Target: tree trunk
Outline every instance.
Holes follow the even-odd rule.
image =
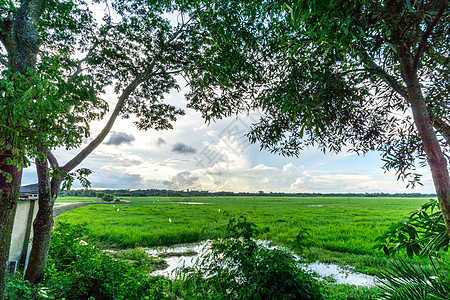
[[[442,151],[424,101],[421,92],[419,83],[418,82],[408,87],[409,99],[411,104],[414,120],[427,155],[428,164],[429,164],[436,192],[449,237],[450,237],[450,179],[448,171],[447,160]]]
[[[438,139],[430,116],[425,102],[423,96],[416,70],[413,66],[413,61],[411,56],[405,48],[399,46],[399,54],[402,71],[402,76],[407,86],[408,96],[408,100],[411,105],[414,121],[425,150],[427,157],[428,163],[430,167],[435,188],[444,220],[446,225],[448,235],[450,236],[450,178],[447,164],[447,160],[442,150]]]
[[[54,222],[53,219],[53,209],[54,203],[57,197],[57,191],[59,190],[60,180],[53,178],[50,185],[48,174],[48,169],[47,158],[45,158],[45,162],[41,162],[36,158],[36,162],[38,178],[39,194],[39,208],[38,213],[33,224],[33,231],[34,233],[32,247],[25,275],[25,280],[27,280],[34,284],[42,282],[47,264],[48,253],[50,245],[52,231]]]
[[[11,237],[19,192],[20,192],[21,178],[22,171],[16,167],[6,163],[5,160],[13,155],[8,151],[0,155],[0,170],[11,175],[12,182],[8,182],[5,176],[0,175],[0,300],[3,300],[5,296],[5,282],[7,270],[7,263],[9,258],[9,254],[11,241]]]
[[[46,5],[46,0],[25,0],[20,2],[20,7],[14,14],[13,19],[4,18],[0,24],[0,40],[8,54],[8,69],[13,74],[18,72],[26,76],[29,69],[35,69],[40,42],[38,31],[38,26],[40,17]],[[23,154],[14,154],[8,150],[4,150],[7,145],[14,145],[13,141],[4,137],[3,141],[2,150],[0,154],[0,170],[11,175],[10,181],[0,174],[0,283],[0,300],[4,300],[5,288],[5,276],[10,247],[11,237],[18,197],[20,190],[22,170],[21,166],[14,166],[4,160],[9,157],[14,161],[18,161],[14,158]]]
[[[46,266],[52,230],[54,222],[53,219],[53,207],[58,195],[61,183],[64,176],[80,164],[105,138],[110,131],[125,102],[133,91],[143,82],[148,79],[151,73],[143,75],[137,76],[123,91],[108,122],[97,137],[88,144],[82,151],[63,166],[59,167],[57,161],[50,152],[46,152],[46,160],[44,163],[37,161],[36,162],[39,185],[39,210],[33,225],[34,235],[32,247],[27,269],[25,275],[25,279],[35,284],[40,283],[43,278]],[[51,162],[52,166],[58,169],[61,173],[58,179],[56,176],[51,179],[51,185],[49,184],[47,159]],[[44,149],[39,150],[44,153]]]

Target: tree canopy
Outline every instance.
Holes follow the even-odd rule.
[[[262,148],[287,155],[299,155],[304,147],[315,146],[324,151],[338,152],[346,150],[362,153],[377,149],[383,155],[384,169],[397,171],[397,179],[407,180],[412,187],[421,181],[416,168],[429,164],[444,217],[450,229],[450,185],[447,165],[450,139],[449,81],[450,67],[449,61],[450,15],[447,1],[376,1],[366,0],[344,1],[256,1],[205,1],[208,5],[200,17],[213,38],[209,45],[216,51],[201,66],[210,72],[192,73],[190,83],[195,93],[189,94],[190,106],[201,111],[207,120],[259,107],[264,115],[252,128],[249,137],[254,142],[260,142]],[[228,65],[218,68],[222,60],[228,60]],[[214,71],[216,76],[209,76]]]

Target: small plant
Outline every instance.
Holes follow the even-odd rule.
[[[46,297],[45,293],[42,289],[42,285],[31,285],[28,281],[24,281],[22,276],[18,272],[13,275],[11,275],[7,278],[5,296],[6,294],[6,300],[30,300],[51,299],[55,299],[50,297]]]
[[[448,263],[439,262],[439,267],[435,268],[431,271],[427,271],[408,262],[400,259],[399,261],[393,262],[389,269],[385,270],[383,277],[378,285],[383,291],[383,299],[390,300],[420,300],[424,299],[431,300],[438,300],[449,299],[450,291],[450,267]]]
[[[244,217],[236,218],[231,218],[227,226],[227,238],[215,240],[211,246],[211,251],[207,252],[197,263],[193,269],[183,270],[178,274],[178,279],[175,283],[174,293],[183,298],[188,295],[190,299],[323,299],[319,291],[320,285],[309,273],[301,269],[293,256],[280,249],[269,249],[257,243],[253,238],[257,232],[256,226]]]
[[[444,256],[443,254],[448,251],[449,243],[449,237],[447,233],[445,224],[437,200],[431,200],[410,215],[407,221],[392,225],[386,233],[376,240],[382,243],[376,247],[383,250],[387,255],[395,254],[404,249],[409,257],[420,256],[428,256],[433,266],[433,270],[426,270],[416,266],[410,262],[402,260],[395,261],[382,273],[382,278],[378,284],[379,288],[383,290],[383,299],[400,300],[443,299],[447,299],[450,294],[450,266],[448,261],[441,260]]]
[[[437,255],[441,249],[446,252],[449,246],[449,238],[439,205],[438,199],[431,199],[417,210],[413,211],[406,221],[391,225],[387,231],[381,236],[376,239],[380,243],[374,247],[382,250],[388,255],[395,254],[402,250],[406,250],[407,255],[410,257],[417,255],[424,256]]]

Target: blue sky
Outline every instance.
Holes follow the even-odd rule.
[[[258,144],[250,144],[244,135],[252,121],[257,119],[257,113],[246,116],[232,117],[206,125],[198,112],[187,109],[187,114],[178,119],[173,130],[161,131],[137,131],[132,120],[118,120],[107,138],[79,167],[90,168],[94,173],[89,177],[93,188],[128,189],[148,189],[152,188],[182,190],[188,189],[216,191],[254,192],[262,190],[268,192],[303,192],[340,193],[355,192],[362,193],[381,192],[396,193],[411,192],[434,193],[434,189],[428,169],[422,169],[424,186],[413,189],[406,189],[406,183],[395,180],[395,173],[384,173],[381,168],[382,162],[377,152],[371,152],[364,156],[344,152],[337,154],[324,154],[316,149],[307,149],[298,157],[284,157],[260,150]],[[63,165],[81,149],[70,150],[58,149],[53,152]],[[166,101],[180,107],[186,107],[183,92],[167,95]],[[35,169],[33,165],[24,171],[23,184],[36,183]],[[106,120],[92,124],[93,137],[99,132]],[[111,92],[106,95],[111,108],[115,104],[116,96]],[[75,183],[74,188],[79,187],[79,183]]]

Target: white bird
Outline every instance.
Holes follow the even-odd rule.
[[[220,207],[218,210],[218,213],[220,213],[221,209],[220,211]]]
[[[172,222],[171,218],[169,218],[169,222]]]
[[[119,211],[119,208],[117,208],[117,211]]]

